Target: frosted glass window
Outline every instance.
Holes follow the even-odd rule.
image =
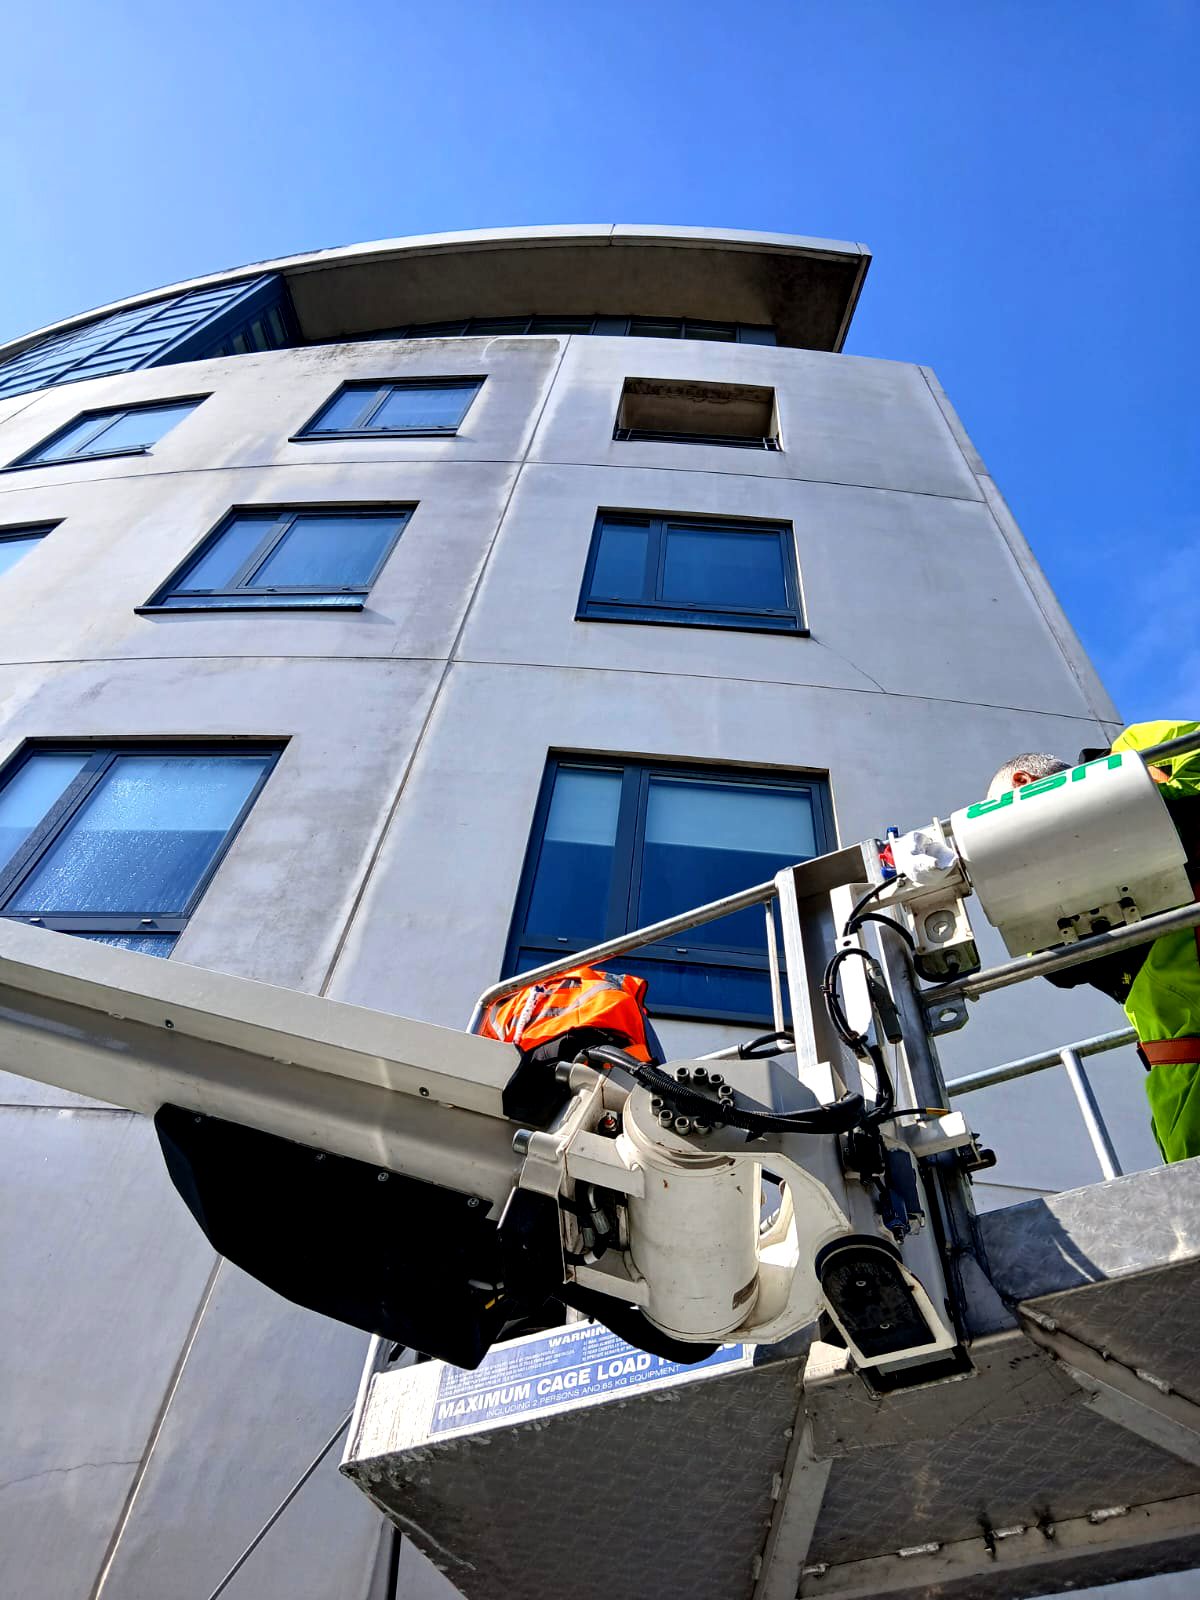
[[[417,434],[456,432],[481,384],[481,379],[469,378],[460,380],[430,381],[399,381],[377,385],[351,385],[338,393],[303,431],[301,437],[342,433]]]
[[[21,914],[48,913],[182,915],[269,763],[269,757],[137,755],[119,755],[87,800],[18,891],[8,910]]]
[[[81,459],[109,454],[140,453],[161,439],[166,432],[194,410],[199,400],[189,400],[132,408],[123,408],[85,414],[12,464],[18,467]]]
[[[60,798],[89,758],[84,754],[45,754],[31,755],[0,792],[0,866],[6,865],[19,847]]]
[[[134,934],[80,933],[75,936],[101,944],[131,950],[135,952],[164,958],[170,955],[178,936],[174,934],[156,934],[142,935]]]

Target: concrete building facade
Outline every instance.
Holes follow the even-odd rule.
[[[272,754],[272,766],[184,917],[108,928],[113,939],[178,935],[171,959],[456,1026],[502,968],[545,828],[548,759],[606,771],[665,770],[708,781],[818,785],[829,844],[914,825],[977,797],[1009,753],[1100,744],[1120,726],[1116,712],[932,371],[840,352],[869,258],[860,245],[700,230],[600,227],[442,236],[292,257],[133,298],[0,349],[0,541],[26,542],[0,584],[0,798],[31,752]],[[195,1600],[210,1593],[350,1407],[366,1339],[287,1303],[213,1256],[168,1183],[151,1128],[140,1119],[7,1075],[0,1086],[3,1430],[0,1476],[0,1593],[59,1600]],[[671,592],[650,594],[646,614],[583,615],[600,513],[719,534],[780,534],[796,627],[715,618],[716,599],[668,617]],[[300,604],[262,584],[245,608],[166,605],[164,589],[229,518],[377,512],[403,522],[362,599]],[[337,1474],[334,1450],[226,1590],[230,1600],[361,1600],[452,1592],[411,1550],[398,1558],[373,1509]],[[1048,1074],[976,1098],[973,1122],[1001,1157],[978,1202],[1001,1205],[1096,1176],[1066,1085]],[[991,999],[943,1052],[948,1072],[987,1065],[1117,1024],[1116,1009],[1092,996],[1026,988]],[[475,384],[457,427],[304,432],[350,384],[367,393],[434,380]],[[36,456],[80,418],[194,400],[148,448]],[[1107,1056],[1093,1074],[1128,1169],[1155,1163],[1138,1071]],[[694,1004],[657,1022],[668,1049],[710,1048],[747,1032]],[[33,902],[10,884],[0,914],[36,919]]]

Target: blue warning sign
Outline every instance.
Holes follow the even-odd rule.
[[[512,1422],[531,1415],[570,1408],[621,1392],[682,1382],[714,1371],[748,1365],[752,1359],[752,1348],[737,1344],[723,1346],[702,1362],[687,1366],[635,1349],[598,1324],[585,1323],[567,1326],[522,1338],[494,1349],[473,1373],[446,1366],[441,1373],[428,1430],[430,1436]]]

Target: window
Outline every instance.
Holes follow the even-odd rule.
[[[298,342],[286,289],[278,275],[266,275],[256,279],[194,290],[104,316],[62,333],[45,337],[0,364],[0,397],[120,372],[233,352],[232,336],[242,336],[244,348],[273,348]]]
[[[411,515],[413,508],[276,508],[233,511],[144,609],[361,609],[370,588]]]
[[[619,441],[646,441],[709,444],[771,450],[780,449],[774,391],[769,387],[628,377],[624,383],[613,437]]]
[[[200,403],[198,397],[159,404],[86,412],[11,465],[15,468],[130,454],[143,454]]]
[[[0,575],[6,572],[39,543],[58,524],[47,523],[4,528],[0,528]]]
[[[161,956],[168,955],[277,759],[278,748],[241,745],[234,747],[31,747],[7,770],[0,792],[0,915],[98,941]]]
[[[405,325],[353,336],[363,340],[415,338],[480,337],[533,334],[659,337],[775,345],[777,336],[772,328],[764,325],[730,324],[679,318],[632,318],[627,315],[590,315],[564,314],[489,318],[462,318],[443,322]]]
[[[454,435],[482,383],[482,378],[444,378],[345,385],[298,434],[298,438]]]
[[[550,761],[531,835],[505,970],[518,972],[771,879],[777,871],[831,849],[833,835],[822,781],[718,770],[605,762],[602,758],[560,756]],[[763,910],[755,906],[613,963],[616,970],[637,972],[650,979],[649,1004],[653,1012],[757,1022],[771,1018]]]
[[[742,523],[624,512],[600,512],[593,535],[577,615],[582,619],[678,624],[757,631],[804,633],[791,527],[779,524]]]

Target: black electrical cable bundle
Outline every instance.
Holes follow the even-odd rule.
[[[879,1092],[875,1104],[862,1120],[864,1125],[876,1124],[894,1114],[895,1104],[894,1086],[881,1049],[869,1041],[866,1033],[853,1030],[846,1016],[839,989],[838,976],[841,966],[851,958],[862,960],[867,970],[868,984],[886,993],[886,982],[880,964],[870,952],[857,946],[845,946],[834,953],[826,967],[822,982],[822,990],[830,1020],[840,1039],[861,1059],[869,1059],[875,1069]],[[869,921],[885,926],[902,937],[911,949],[915,949],[915,942],[907,929],[883,912],[868,907],[886,889],[903,880],[902,875],[876,884],[856,901],[842,929],[842,937],[850,937]]]
[[[861,1122],[864,1109],[862,1097],[856,1094],[848,1095],[829,1105],[802,1112],[780,1113],[758,1105],[737,1105],[731,1100],[718,1100],[668,1075],[655,1065],[636,1059],[613,1046],[597,1046],[585,1052],[589,1062],[601,1062],[619,1066],[652,1094],[658,1096],[678,1114],[737,1128],[752,1134],[789,1133],[828,1135],[846,1132]]]

